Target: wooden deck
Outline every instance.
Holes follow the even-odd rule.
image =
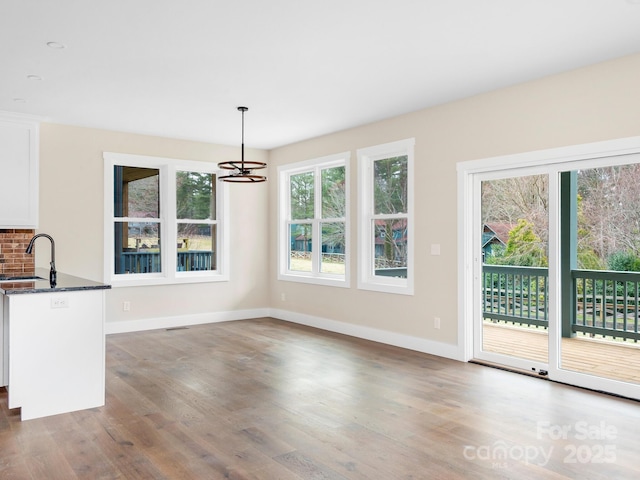
[[[569,370],[593,374],[607,378],[636,383],[640,383],[640,344],[635,344],[631,342],[609,342],[590,338],[577,337],[562,339],[562,368]],[[505,325],[484,323],[483,350],[548,363],[548,339],[546,330],[540,329],[529,329]]]

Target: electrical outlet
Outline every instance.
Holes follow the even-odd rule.
[[[434,328],[439,329],[441,328],[441,321],[440,317],[434,317]]]
[[[67,297],[57,297],[55,298],[51,298],[51,308],[68,308],[69,306],[69,302]]]
[[[286,301],[286,295],[285,293],[281,293],[281,301]]]
[[[130,307],[131,307],[130,301],[124,301],[123,304],[123,311],[130,311]]]

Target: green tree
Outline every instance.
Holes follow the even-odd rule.
[[[337,219],[344,218],[346,210],[345,170],[344,166],[322,169],[321,176],[322,204],[322,219]],[[344,248],[345,240],[345,221],[337,221],[335,222],[323,222],[322,227],[322,244],[329,250],[333,250],[337,247]]]
[[[640,259],[632,251],[619,251],[610,255],[607,260],[607,265],[609,270],[617,271],[640,272]]]
[[[213,203],[214,195],[213,196],[214,177],[212,174],[195,172],[177,172],[176,177],[176,198],[177,218],[182,219],[215,219],[215,207]]]
[[[374,164],[374,206],[376,214],[383,214],[404,213],[408,211],[407,204],[408,168],[408,156],[401,156],[375,161]]]
[[[524,219],[519,219],[516,226],[509,233],[509,237],[506,248],[502,252],[498,250],[490,259],[490,263],[503,265],[526,266],[542,267],[548,265],[548,261],[543,244],[541,240],[534,231],[534,225],[530,222]]]
[[[374,214],[390,215],[408,212],[408,157],[404,155],[374,161]],[[383,243],[383,254],[385,259],[392,262],[398,259],[402,265],[406,265],[406,250],[403,242],[399,241],[405,235],[397,235],[395,228],[399,232],[406,228],[406,220],[399,217],[382,220],[378,225],[378,237]]]
[[[291,219],[298,220],[314,218],[314,172],[306,172],[290,176],[290,199]]]

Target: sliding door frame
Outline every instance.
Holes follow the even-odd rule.
[[[528,175],[544,173],[549,175],[549,360],[548,371],[550,379],[561,382],[640,399],[640,386],[587,374],[567,370],[560,368],[561,319],[559,254],[560,250],[560,214],[559,209],[560,173],[581,169],[640,162],[640,136],[622,139],[503,156],[457,163],[458,181],[458,337],[459,356],[461,360],[468,361],[474,359],[474,339],[477,335],[476,320],[481,313],[480,291],[476,287],[481,277],[482,261],[477,222],[480,217],[480,179],[489,178],[494,171],[496,176],[503,174],[507,176]]]
[[[506,168],[477,173],[473,175],[472,186],[473,205],[472,218],[473,227],[472,244],[473,251],[478,253],[473,259],[473,276],[475,280],[473,290],[474,299],[473,304],[476,309],[474,313],[473,332],[473,359],[502,365],[519,370],[539,372],[549,371],[548,362],[542,362],[520,357],[484,350],[483,345],[483,337],[484,327],[482,319],[482,306],[483,300],[481,290],[478,285],[483,279],[482,239],[481,234],[482,229],[481,200],[483,182],[490,182],[494,180],[540,175],[548,175],[546,166],[538,166],[523,168]],[[549,258],[549,280],[548,287],[549,315],[551,315],[554,300],[554,285],[551,283],[553,264]],[[549,176],[549,205],[553,205],[552,193],[554,189],[553,177]],[[549,239],[553,237],[551,216],[553,208],[549,208]]]

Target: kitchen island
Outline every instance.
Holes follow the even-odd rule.
[[[8,393],[8,405],[10,409],[21,408],[21,419],[24,420],[102,406],[105,400],[105,345],[104,322],[104,292],[111,286],[58,272],[55,287],[50,284],[48,270],[36,269],[35,279],[0,277],[0,322],[2,326],[0,336],[0,386],[6,386]]]

